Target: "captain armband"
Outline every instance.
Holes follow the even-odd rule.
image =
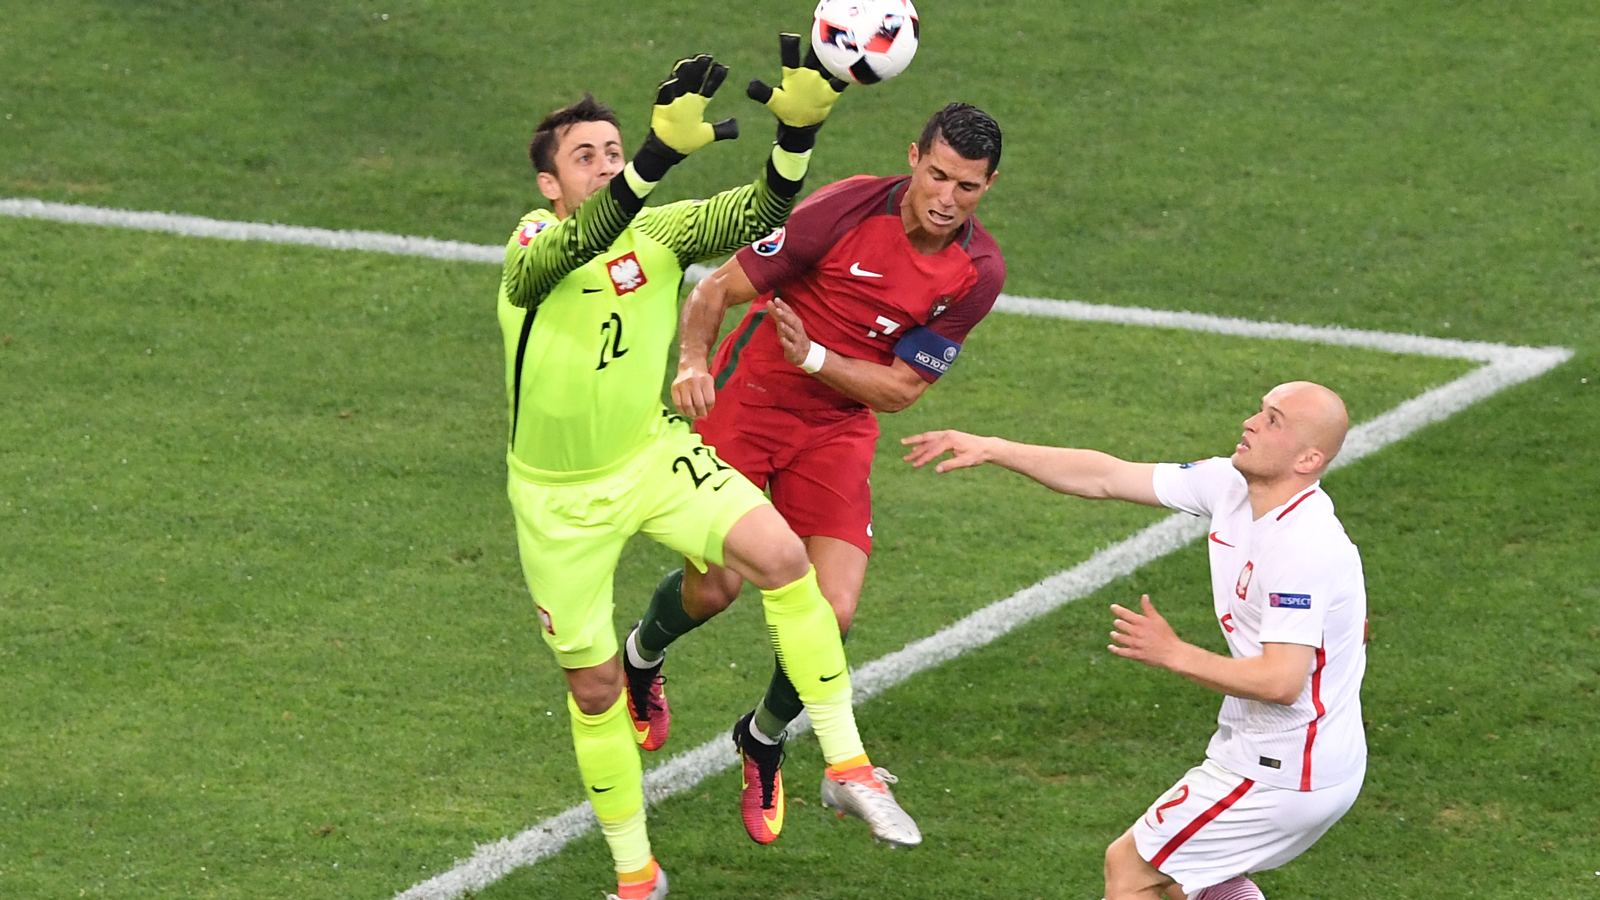
[[[916,326],[905,333],[893,348],[894,354],[916,370],[935,379],[946,373],[960,352],[961,345],[923,326]]]

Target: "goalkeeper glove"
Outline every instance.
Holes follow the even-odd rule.
[[[813,146],[816,132],[828,116],[834,103],[848,83],[828,74],[813,49],[809,49],[802,64],[800,53],[801,36],[784,32],[780,37],[780,55],[783,77],[779,87],[774,88],[758,79],[751,81],[746,91],[749,97],[767,106],[778,119],[778,143],[786,150],[798,153],[809,150]]]
[[[704,121],[704,112],[712,96],[720,86],[728,73],[727,66],[716,63],[710,55],[702,54],[691,58],[680,59],[675,65],[671,76],[659,84],[651,118],[651,130],[633,160],[634,171],[647,182],[658,182],[668,169],[708,143],[738,137],[737,122],[731,118],[713,124]]]

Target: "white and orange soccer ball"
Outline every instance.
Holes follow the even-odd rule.
[[[894,77],[908,66],[916,52],[920,36],[920,27],[916,11],[910,0],[822,0],[816,8],[811,38],[813,48],[824,66],[838,78],[860,84],[872,84]]]

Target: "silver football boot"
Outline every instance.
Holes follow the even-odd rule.
[[[655,886],[645,900],[665,900],[668,895],[668,881],[666,873],[658,864],[658,875]],[[620,900],[617,894],[606,893],[606,900]]]
[[[922,837],[916,823],[899,805],[888,786],[898,782],[898,778],[882,767],[874,767],[871,782],[835,780],[829,772],[821,779],[821,802],[840,817],[850,815],[861,819],[867,823],[875,839],[895,847],[915,846],[921,843]]]

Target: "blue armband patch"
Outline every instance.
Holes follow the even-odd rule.
[[[960,351],[961,345],[923,326],[916,326],[906,332],[894,347],[894,354],[912,367],[936,379],[947,372]]]
[[[1310,594],[1290,593],[1269,593],[1269,605],[1273,608],[1304,610],[1311,609],[1312,598]]]

